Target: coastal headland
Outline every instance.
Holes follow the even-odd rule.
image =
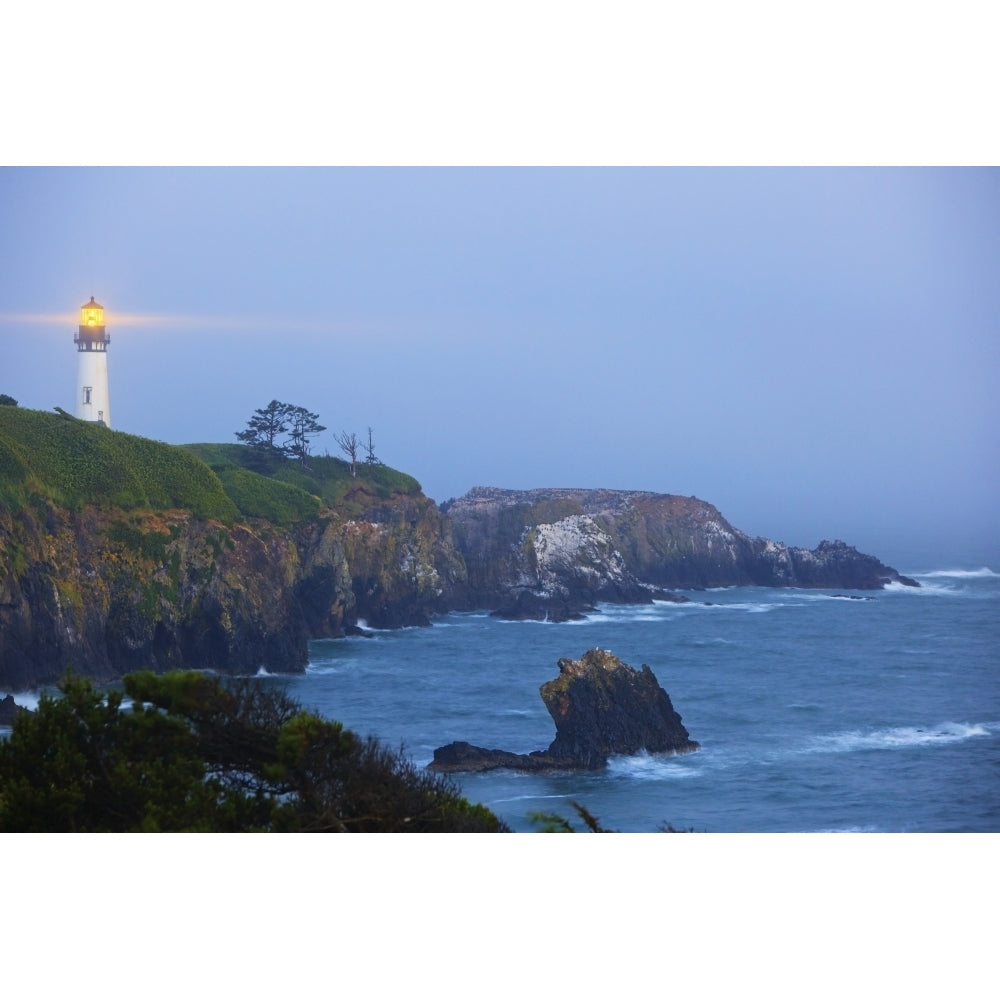
[[[674,591],[750,584],[872,590],[890,583],[917,584],[839,540],[807,550],[745,535],[730,525],[712,505],[694,498],[635,491],[553,489],[513,491],[482,487],[439,507],[423,494],[417,479],[381,464],[355,466],[330,456],[277,460],[268,468],[255,467],[251,449],[238,444],[167,445],[48,412],[0,406],[0,692],[35,688],[56,682],[68,669],[100,681],[113,681],[136,669],[210,669],[227,674],[304,671],[309,638],[338,637],[357,631],[359,621],[381,628],[429,624],[434,614],[481,607],[503,616],[564,620],[584,614],[598,602],[631,603],[690,599]]]

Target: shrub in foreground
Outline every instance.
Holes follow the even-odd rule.
[[[447,779],[415,767],[403,754],[308,712],[283,692],[250,679],[224,684],[213,676],[194,672],[138,672],[123,679],[131,707],[123,710],[123,692],[100,693],[86,680],[67,676],[59,686],[60,695],[42,695],[37,711],[16,718],[10,738],[0,744],[0,832],[72,831],[501,832],[508,828],[487,808],[468,802]]]

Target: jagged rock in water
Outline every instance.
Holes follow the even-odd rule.
[[[608,651],[593,649],[578,660],[559,659],[560,676],[542,685],[539,692],[556,725],[557,735],[547,750],[524,754],[477,747],[465,742],[456,742],[437,749],[429,769],[446,772],[481,771],[503,768],[525,771],[588,770],[601,769],[614,754],[633,755],[640,752],[659,753],[685,753],[698,749],[699,744],[691,739],[665,690],[660,686],[649,667],[643,664],[638,672]]]
[[[29,711],[23,707],[16,704],[12,695],[8,694],[4,698],[0,699],[0,726],[12,726],[15,718],[21,713]]]
[[[503,768],[521,771],[548,772],[556,770],[572,770],[577,766],[570,760],[557,760],[540,750],[527,755],[496,749],[484,749],[462,741],[457,741],[435,750],[433,761],[427,766],[430,770],[449,773],[490,771]]]
[[[541,696],[556,724],[557,736],[547,751],[555,757],[569,757],[588,767],[602,767],[609,756],[616,754],[632,755],[641,751],[653,753],[697,750],[698,744],[692,742],[668,696],[646,664],[637,671],[609,652],[595,649],[589,651],[579,660],[563,658],[558,661],[560,676],[542,685]]]

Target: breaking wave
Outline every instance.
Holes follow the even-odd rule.
[[[883,589],[886,594],[907,595],[919,597],[938,596],[955,596],[967,592],[955,584],[946,582],[944,577],[938,578],[938,582],[926,582],[932,579],[925,576],[914,576],[922,584],[916,588],[899,583],[893,582],[886,584]]]
[[[982,567],[978,569],[967,570],[963,569],[945,569],[910,574],[918,579],[953,578],[962,579],[985,578],[996,577],[1000,575],[987,567]]]
[[[32,690],[32,691],[13,692],[12,696],[15,704],[23,708],[33,711],[37,710],[39,703],[41,692]]]
[[[876,833],[880,832],[880,828],[874,825],[849,825],[847,826],[828,828],[821,828],[810,832],[825,834],[836,834],[843,833],[847,834],[866,833]]]
[[[684,779],[694,777],[701,773],[701,768],[688,765],[690,754],[651,754],[644,752],[630,756],[613,756],[608,760],[607,769],[610,776],[638,780]]]
[[[392,633],[400,631],[402,629],[379,628],[369,625],[367,620],[358,617],[356,624],[358,628],[367,633]],[[415,628],[421,626],[404,626],[401,628]]]
[[[718,610],[734,610],[745,611],[749,613],[766,613],[775,609],[791,606],[786,602],[734,602],[732,603],[709,603],[702,606]]]
[[[886,750],[925,746],[933,746],[959,743],[976,737],[989,736],[998,724],[985,723],[971,724],[967,723],[945,722],[929,728],[899,727],[881,730],[843,732],[816,738],[806,752],[851,752],[861,750]]]
[[[330,657],[323,659],[311,657],[305,671],[306,675],[314,675],[321,676],[348,673],[362,664],[358,657]]]

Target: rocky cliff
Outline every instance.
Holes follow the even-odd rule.
[[[523,771],[596,770],[604,767],[611,756],[647,753],[687,753],[699,749],[699,743],[692,741],[669,697],[645,663],[638,672],[607,650],[591,649],[578,660],[563,658],[558,661],[559,675],[541,686],[540,694],[556,726],[557,734],[547,750],[523,754],[477,747],[464,741],[436,749],[429,769],[442,772],[484,771],[502,768]]]
[[[387,499],[369,498],[362,515],[341,521],[339,528],[354,598],[353,620],[362,619],[373,627],[384,628],[429,624],[430,616],[450,609],[452,592],[465,587],[465,566],[453,543],[450,523],[442,515],[433,501],[420,494],[394,497]]]
[[[462,565],[432,500],[413,496],[371,501],[370,515],[346,518],[328,510],[289,530],[258,519],[232,523],[197,518],[187,511],[66,510],[47,503],[15,512],[0,505],[0,688],[16,690],[55,682],[67,667],[96,679],[113,680],[134,669],[208,669],[237,674],[304,670],[309,637],[337,637],[361,618],[379,628],[428,623],[428,616],[444,609],[446,589],[462,576]]]
[[[380,465],[355,478],[338,459],[316,459],[308,473],[297,462],[281,465],[285,483],[238,466],[241,449],[231,445],[212,469],[193,452],[47,414],[2,407],[0,418],[0,689],[14,690],[54,683],[69,667],[79,674],[110,682],[135,669],[202,668],[237,674],[300,671],[306,667],[308,638],[339,636],[362,619],[379,628],[427,623],[430,615],[446,608],[450,591],[464,584],[464,564],[451,543],[450,525],[412,479]],[[329,504],[317,495],[322,489],[332,495]],[[269,517],[251,515],[267,509]]]
[[[508,617],[569,617],[597,601],[622,602],[649,601],[671,589],[687,590],[742,585],[879,589],[892,581],[915,586],[915,582],[842,542],[822,542],[816,549],[808,550],[748,536],[728,523],[713,505],[694,498],[634,491],[547,489],[524,491],[478,488],[443,507],[452,524],[455,540],[468,570],[466,586],[456,598],[463,607],[489,607]]]

